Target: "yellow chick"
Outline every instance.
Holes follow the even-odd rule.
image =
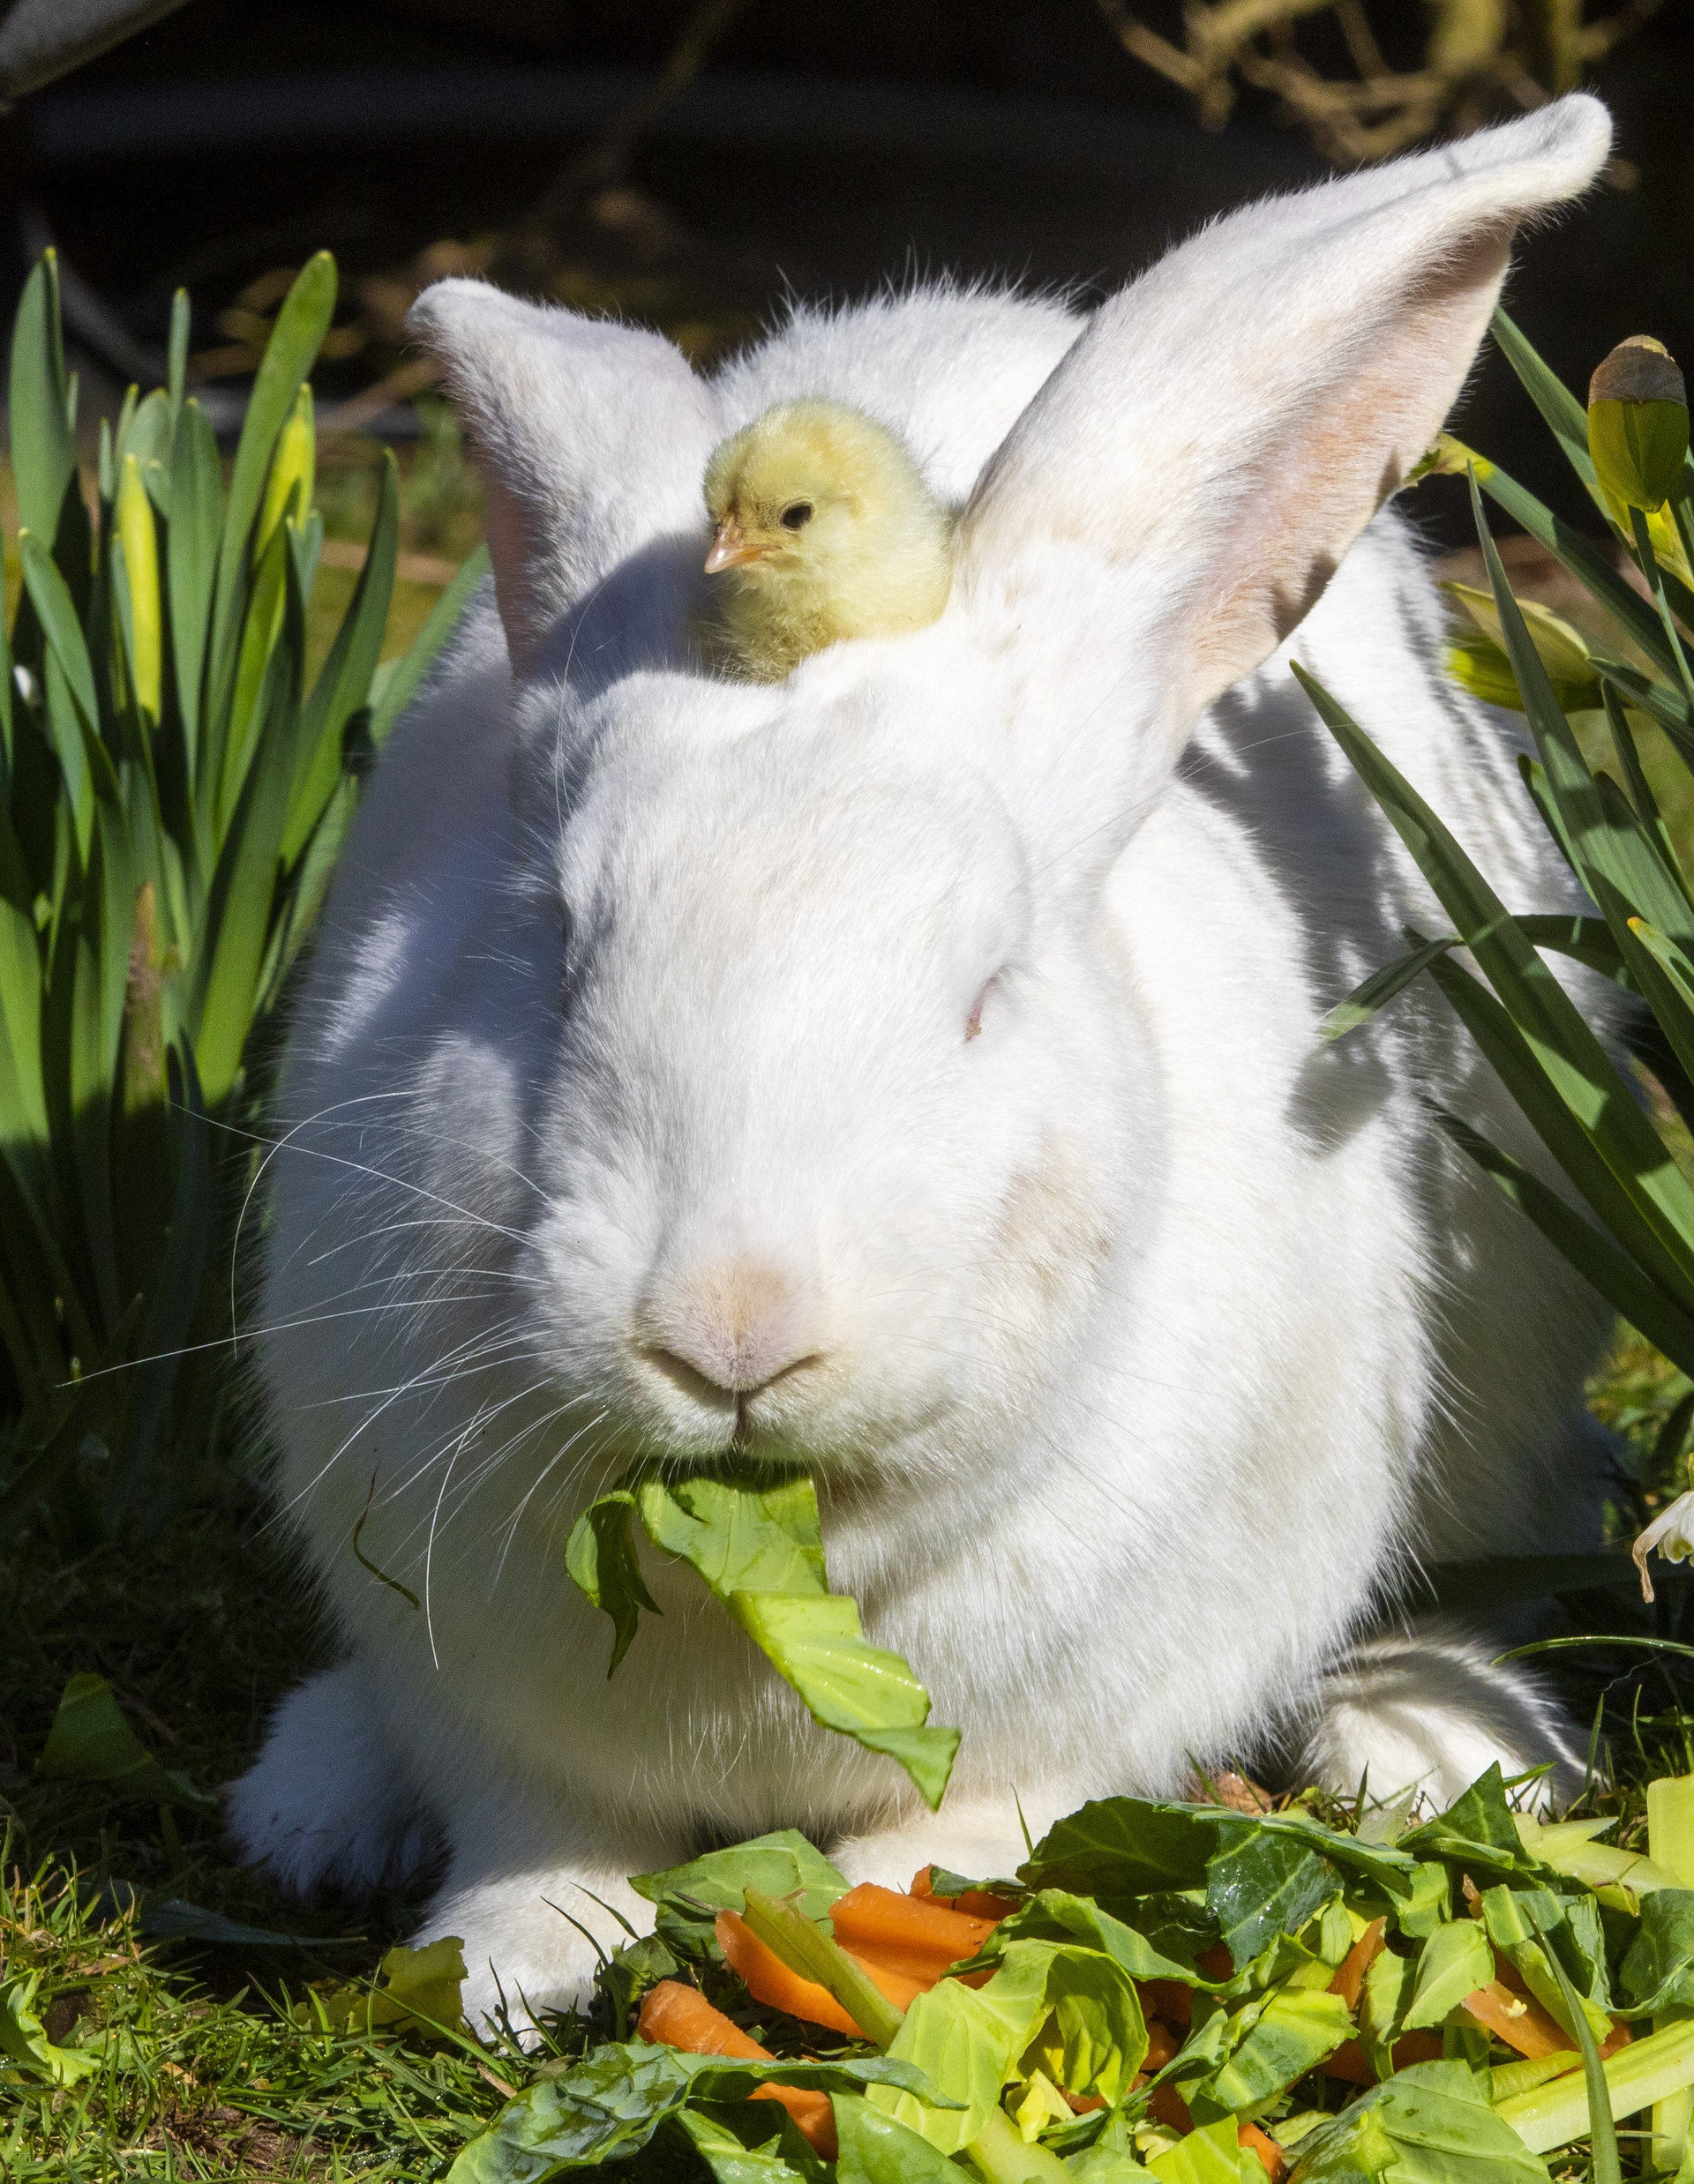
[[[946,604],[952,581],[952,518],[933,495],[906,447],[892,431],[851,407],[821,399],[776,405],[716,447],[705,469],[704,498],[716,529],[704,570],[723,580],[721,610],[710,635],[727,661],[754,681],[780,681],[804,658],[840,639],[901,634],[934,622]]]

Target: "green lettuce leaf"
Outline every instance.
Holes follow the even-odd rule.
[[[1184,2096],[1198,2121],[1215,2122],[1221,2114],[1238,2114],[1260,2109],[1354,2036],[1352,2019],[1343,1998],[1327,1992],[1290,1985],[1247,2004],[1228,2019],[1228,2053],[1221,2064],[1201,2079],[1184,2083]]]
[[[38,1971],[16,1975],[0,1986],[0,2052],[14,2068],[52,2086],[64,2087],[99,2070],[99,2054],[59,2046],[49,2040],[33,2005],[41,1976]]]
[[[933,2090],[960,2105],[955,2110],[923,2105],[908,2094],[878,2087],[866,2096],[875,2107],[903,2123],[941,2153],[951,2155],[979,2137],[1007,2083],[1039,2035],[1039,2052],[1031,2062],[1077,2094],[1097,2091],[1111,2103],[1126,2092],[1147,2053],[1147,2033],[1132,1978],[1110,1956],[1071,1944],[1022,1941],[1007,1948],[995,1978],[979,1990],[950,1979],[914,1998],[888,2053],[918,2067]]]
[[[1586,1893],[1566,1898],[1542,1889],[1514,1890],[1500,1884],[1482,1892],[1480,1908],[1490,1941],[1509,1958],[1530,1992],[1569,2032],[1575,2033],[1563,1988],[1547,1952],[1554,1950],[1598,2040],[1610,2035],[1610,1989],[1597,1901]]]
[[[1630,2015],[1654,2013],[1674,2008],[1694,2008],[1694,1891],[1671,1889],[1641,1898],[1638,1926],[1619,1968],[1622,1988],[1633,2006]]]
[[[1012,1942],[1025,1940],[1080,1942],[1111,1956],[1136,1979],[1171,1978],[1207,1992],[1218,1986],[1197,1972],[1191,1964],[1166,1956],[1139,1930],[1112,1915],[1091,1900],[1060,1889],[1044,1889],[997,1924],[974,1963],[998,1963]]]
[[[798,2165],[789,2157],[798,2150],[784,2143],[784,2113],[777,2103],[761,2103],[758,2107],[769,2111],[776,2120],[767,2127],[762,2119],[743,2137],[725,2120],[687,2107],[674,2113],[663,2128],[686,2140],[692,2150],[716,2184],[807,2184],[811,2177],[821,2178],[828,2173],[821,2164],[800,2155]],[[750,2105],[742,2115],[754,2113]]]
[[[1266,2174],[1256,2155],[1239,2148],[1235,2121],[1225,2119],[1184,2135],[1177,2145],[1153,2158],[1147,2165],[1149,2172],[1163,2184],[1259,2184]]]
[[[1451,1859],[1470,1868],[1510,1874],[1540,1872],[1540,1863],[1525,1848],[1505,1793],[1501,1769],[1497,1762],[1464,1792],[1446,1812],[1401,1837],[1399,1848],[1415,1858]]]
[[[1399,1956],[1392,1948],[1385,1948],[1371,1962],[1360,1995],[1359,2013],[1360,2037],[1365,2057],[1380,2081],[1392,2074],[1391,2049],[1401,2032],[1416,1991],[1418,1960]]]
[[[1495,1961],[1487,1930],[1475,1919],[1460,1919],[1438,1927],[1427,1941],[1418,1961],[1413,2000],[1400,2023],[1407,2030],[1439,2025],[1469,1994],[1495,1979]]]
[[[1236,1966],[1244,1967],[1279,1933],[1294,1933],[1341,1889],[1340,1876],[1328,1861],[1292,1835],[1260,1829],[1226,1841],[1206,1866],[1207,1903],[1218,1921],[1220,1939]]]
[[[566,1570],[587,1597],[613,1619],[615,1640],[611,1666],[615,1671],[637,1633],[641,1608],[654,1606],[637,1567],[632,1523],[636,1515],[655,1546],[689,1563],[798,1693],[816,1721],[902,1765],[933,1808],[939,1806],[956,1758],[960,1731],[927,1724],[930,1697],[902,1657],[865,1638],[856,1602],[828,1592],[815,1489],[805,1475],[773,1482],[701,1473],[671,1481],[647,1475],[598,1499],[574,1526],[566,1550]]]
[[[667,2047],[638,2042],[602,2046],[556,2076],[542,2077],[506,2105],[489,2129],[464,2148],[449,2171],[448,2184],[535,2184],[571,2169],[624,2160],[645,2149],[662,2123],[695,2102],[746,2101],[760,2084],[772,2083],[858,2093],[867,2087],[899,2089],[904,2098],[936,2098],[921,2071],[899,2059],[875,2057],[829,2062],[750,2061],[686,2054]]]
[[[952,2155],[980,2135],[989,2113],[998,2106],[1002,2088],[1036,2028],[1032,2010],[1019,2021],[1008,2018],[988,1997],[989,1989],[976,1990],[949,1978],[915,1997],[888,2051],[889,2058],[910,2063],[921,2071],[931,2089],[960,2106],[942,2111],[924,2105],[907,2092],[879,2089],[866,2096],[874,2107],[903,2124],[943,2155]]]
[[[1320,2127],[1300,2140],[1289,2184],[1355,2184],[1380,2178],[1387,2184],[1547,2184],[1547,2166],[1493,2111],[1466,2064],[1445,2061],[1414,2066],[1354,2101],[1332,2123]]]
[[[849,2094],[836,2094],[833,2104],[839,2140],[837,2184],[959,2184],[963,2173],[917,2133],[862,2097]]]
[[[196,1789],[184,1773],[164,1768],[139,1739],[105,1677],[91,1672],[71,1675],[64,1687],[48,1739],[34,1768],[37,1777],[98,1784],[120,1799],[211,1806],[217,1799]]]
[[[1438,1926],[1450,1918],[1454,1878],[1447,1866],[1438,1859],[1420,1860],[1413,1868],[1408,1893],[1393,1904],[1392,1921],[1408,1938],[1427,1940]]]
[[[1056,1824],[1036,1847],[1018,1875],[1032,1890],[1052,1888],[1112,1901],[1158,1891],[1209,1888],[1210,1861],[1258,1837],[1275,1838],[1314,1853],[1339,1869],[1370,1880],[1393,1897],[1407,1894],[1415,1861],[1403,1847],[1373,1844],[1332,1830],[1300,1811],[1248,1817],[1233,1810],[1121,1797],[1090,1802]]]
[[[671,1939],[679,1938],[696,1948],[710,1940],[716,1914],[725,1910],[741,1911],[749,1888],[780,1900],[793,1900],[806,1917],[823,1920],[834,1902],[847,1890],[848,1882],[803,1834],[791,1829],[770,1833],[669,1869],[633,1876],[628,1885],[658,1909],[660,1931]]]
[[[567,1574],[589,1601],[610,1617],[614,1626],[614,1640],[607,1672],[609,1679],[619,1666],[637,1633],[641,1611],[661,1613],[641,1575],[633,1534],[635,1496],[622,1489],[597,1499],[573,1529],[566,1546]]]
[[[1134,1979],[1117,1960],[1103,1952],[1067,1943],[1024,1941],[1013,1944],[1005,1953],[1000,1972],[983,1992],[1010,2021],[1032,2028],[1023,2053],[1057,2084],[1079,2096],[1098,2095],[1114,2105],[1128,2091],[1147,2053],[1148,2036]]]

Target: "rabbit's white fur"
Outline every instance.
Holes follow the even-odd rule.
[[[1332,1782],[1451,1793],[1484,1764],[1570,1757],[1549,1705],[1472,1641],[1415,1628],[1348,1649],[1390,1581],[1413,1560],[1586,1540],[1593,1466],[1572,1420],[1605,1313],[1436,1133],[1428,1093],[1522,1148],[1508,1102],[1440,1008],[1416,995],[1339,1049],[1318,1043],[1323,1011],[1441,914],[1287,671],[1298,654],[1434,802],[1512,905],[1548,906],[1563,886],[1498,729],[1440,674],[1441,616],[1414,547],[1378,501],[1432,437],[1471,366],[1517,221],[1580,191],[1606,153],[1603,110],[1574,98],[1503,130],[1231,217],[1177,251],[1083,325],[1058,305],[935,289],[794,321],[709,383],[659,340],[449,281],[423,297],[415,324],[447,364],[489,460],[496,581],[381,764],[354,831],[296,1022],[274,1155],[264,1354],[283,1453],[281,1484],[350,1653],[284,1703],[231,1808],[244,1848],[297,1885],[370,1883],[406,1866],[432,1828],[448,1863],[426,1930],[465,1937],[473,2010],[579,1992],[612,1909],[640,1914],[623,1878],[722,1836],[800,1823],[857,1875],[903,1883],[926,1859],[990,1874],[1017,1863],[1021,1835],[1092,1794],[1174,1790],[1192,1761],[1293,1741]],[[932,1817],[896,1768],[821,1730],[687,1571],[647,1558],[662,1608],[609,1684],[608,1627],[565,1578],[563,1542],[584,1501],[641,1453],[715,1458],[732,1444],[814,1470],[833,1574],[965,1732],[953,1788]],[[821,393],[886,417],[964,512],[954,603],[921,634],[834,647],[774,688],[712,679],[689,651],[704,459],[716,438],[778,398]]]

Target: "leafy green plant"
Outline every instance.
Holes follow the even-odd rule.
[[[660,1612],[641,1575],[633,1528],[639,1522],[655,1548],[686,1561],[800,1695],[816,1721],[902,1765],[933,1809],[941,1804],[960,1742],[959,1730],[929,1724],[930,1697],[902,1657],[865,1638],[857,1603],[828,1590],[815,1486],[805,1474],[782,1479],[700,1474],[671,1481],[650,1470],[636,1472],[592,1504],[574,1526],[566,1550],[568,1573],[584,1595],[612,1619],[615,1637],[607,1675],[614,1674],[636,1635],[641,1612]]]
[[[1573,2142],[1590,2139],[1593,2184],[1620,2184],[1617,2119],[1652,2106],[1667,2175],[1677,2170],[1694,2068],[1694,1903],[1679,1856],[1694,1780],[1656,1780],[1649,1790],[1650,1856],[1598,1840],[1615,1824],[1601,1818],[1548,1824],[1515,1810],[1495,1767],[1444,1812],[1415,1824],[1411,1793],[1388,1807],[1305,1795],[1270,1812],[1114,1796],[1061,1819],[1012,1878],[975,1882],[931,1868],[917,1897],[849,1884],[800,1835],[770,1834],[631,1882],[656,1910],[656,1933],[620,1948],[601,1965],[593,2023],[601,2043],[543,2064],[453,2165],[448,2184],[528,2184],[603,2165],[639,2177],[710,2174],[728,2184],[911,2184],[974,2176],[989,2184],[1236,2183],[1286,2174],[1291,2183],[1532,2184],[1583,2165]],[[822,1988],[861,2030],[813,2062]],[[774,2086],[828,2092],[834,2131],[819,2113],[771,2098]],[[765,1945],[760,1956],[725,1953],[738,1921]],[[968,1892],[979,1914],[959,1917],[948,1903]]]
[[[1685,1372],[1694,1372],[1694,1188],[1628,1079],[1541,953],[1563,953],[1606,973],[1651,1008],[1670,1060],[1663,1089],[1687,1118],[1694,1064],[1694,862],[1666,823],[1643,765],[1637,737],[1645,722],[1659,725],[1681,766],[1694,771],[1694,465],[1687,453],[1687,412],[1674,369],[1654,370],[1646,401],[1619,402],[1618,350],[1608,363],[1610,379],[1587,414],[1502,312],[1494,332],[1640,583],[1639,590],[1620,572],[1620,562],[1478,453],[1443,436],[1427,467],[1467,474],[1491,590],[1451,663],[1473,689],[1524,710],[1538,756],[1522,762],[1525,789],[1593,909],[1578,917],[1504,905],[1440,819],[1325,690],[1295,668],[1327,725],[1407,847],[1454,924],[1447,934],[1407,933],[1410,952],[1368,979],[1327,1021],[1332,1037],[1353,1030],[1420,975],[1432,978],[1589,1210],[1589,1217],[1459,1116],[1442,1114],[1448,1134],[1624,1316]],[[1607,614],[1615,641],[1593,644],[1552,617],[1527,615],[1512,594],[1483,513],[1485,494],[1557,558]],[[1589,763],[1570,715],[1598,709],[1609,736],[1615,771]],[[1465,969],[1450,952],[1463,946],[1477,968]]]
[[[399,533],[398,476],[386,456],[365,566],[326,662],[308,687],[305,618],[323,535],[312,502],[315,440],[308,372],[330,323],[337,277],[326,253],[304,267],[276,318],[228,480],[210,424],[185,388],[188,298],[176,298],[166,388],[128,397],[114,430],[102,423],[93,509],[77,462],[75,384],[65,366],[52,253],[31,272],[13,330],[9,401],[22,586],[9,635],[0,630],[0,1259],[1,1411],[15,1414],[5,1515],[49,1494],[73,1536],[84,1536],[160,1502],[214,1429],[228,1362],[184,1371],[183,1355],[229,1335],[225,1151],[243,1147],[268,1066],[274,1006],[323,894],[370,753],[382,743],[480,571],[468,565],[405,662],[379,669]]]

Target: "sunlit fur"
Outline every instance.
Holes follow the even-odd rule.
[[[1564,906],[1570,885],[1518,780],[1509,730],[1443,677],[1442,607],[1404,525],[1375,505],[1443,421],[1486,326],[1511,223],[1579,191],[1606,156],[1604,113],[1584,99],[1216,223],[1085,320],[1054,304],[933,287],[791,322],[709,381],[658,339],[451,280],[425,293],[413,323],[461,400],[491,476],[496,583],[383,757],[351,834],[299,1006],[262,1189],[271,1200],[260,1346],[281,1459],[276,1482],[345,1651],[283,1704],[229,1811],[241,1845],[296,1885],[369,1886],[440,1843],[446,1865],[424,1931],[464,1937],[472,2012],[579,1992],[616,1919],[649,1915],[625,1880],[723,1837],[802,1824],[856,1877],[903,1885],[926,1859],[984,1875],[1017,1864],[1023,1835],[1095,1794],[1178,1790],[1192,1762],[1276,1754],[1341,1787],[1450,1794],[1491,1755],[1514,1769],[1570,1751],[1556,1715],[1496,1642],[1410,1625],[1359,1649],[1389,1582],[1419,1561],[1579,1548],[1593,1537],[1596,1462],[1575,1425],[1605,1313],[1434,1120],[1446,1107],[1533,1162],[1510,1103],[1441,1002],[1420,985],[1339,1047],[1319,1038],[1324,1011],[1445,915],[1287,671],[1297,654],[1429,799],[1514,908]],[[711,1459],[732,1447],[813,1470],[834,1578],[964,1732],[954,1788],[932,1816],[895,1767],[823,1731],[686,1569],[645,1558],[660,1605],[609,1683],[610,1626],[568,1583],[563,1546],[585,1501],[641,1455]],[[708,530],[700,485],[712,448],[776,403],[822,396],[886,419],[958,521],[955,585],[940,618],[908,636],[837,643],[769,684],[703,669],[693,636]]]
[[[779,681],[806,657],[843,639],[900,635],[933,623],[945,607],[952,578],[951,519],[897,435],[868,415],[841,402],[811,400],[777,404],[716,448],[705,473],[704,500],[715,527],[729,524],[758,557],[715,573],[708,607],[708,636],[725,659],[756,681]],[[798,527],[785,527],[782,518],[791,508],[812,512]]]

